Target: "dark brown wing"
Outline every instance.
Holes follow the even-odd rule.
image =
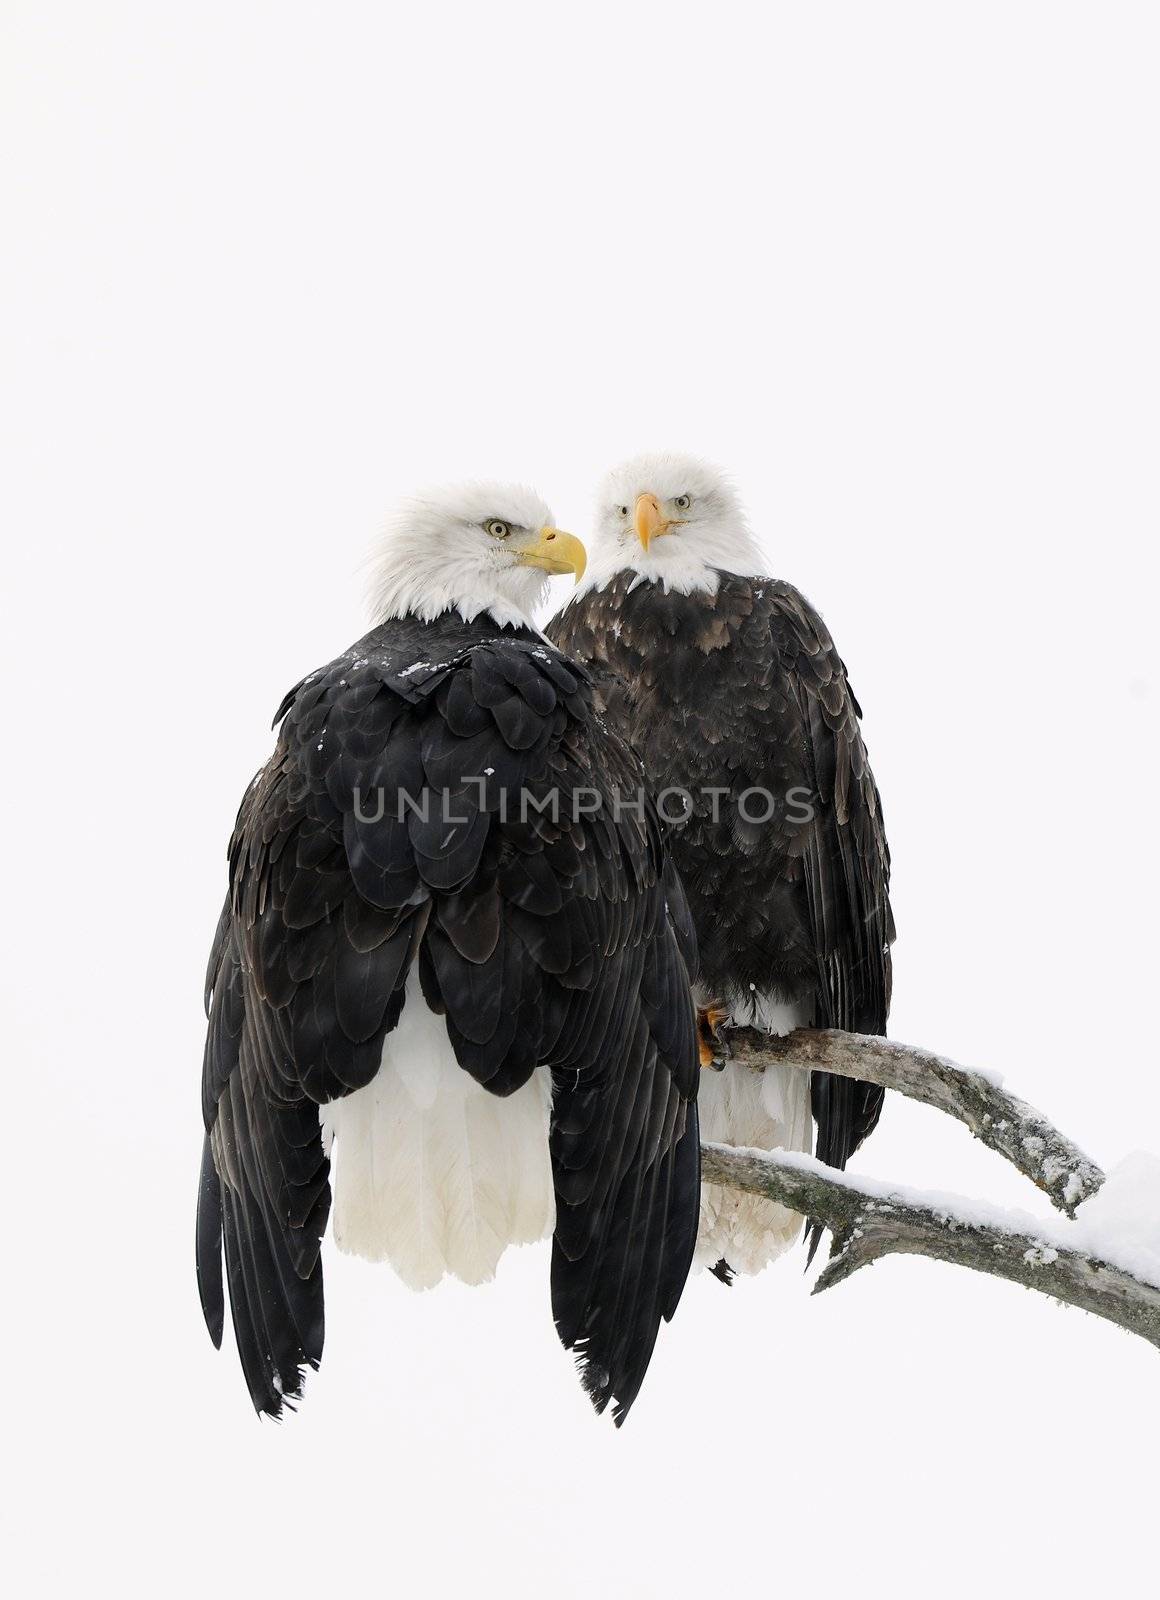
[[[891,987],[890,943],[895,935],[888,897],[889,857],[879,797],[860,732],[860,710],[847,681],[846,671],[822,619],[796,590],[779,583],[769,587],[771,633],[798,704],[814,796],[815,817],[807,832],[803,871],[817,971],[815,1025],[873,1034],[885,1034]],[[812,1092],[819,1158],[840,1169],[877,1123],[882,1103],[881,1088],[826,1074],[814,1074]]]

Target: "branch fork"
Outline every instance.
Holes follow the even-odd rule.
[[[782,1151],[745,1150],[707,1142],[702,1148],[704,1180],[757,1194],[822,1222],[832,1235],[830,1258],[814,1284],[815,1294],[842,1282],[860,1268],[893,1253],[922,1255],[1004,1278],[1090,1312],[1160,1346],[1160,1286],[1120,1263],[1075,1247],[1068,1222],[1046,1222],[958,1197],[927,1194],[834,1170],[808,1156]],[[881,1085],[952,1115],[1038,1187],[1069,1220],[1105,1183],[1104,1171],[1036,1109],[1006,1091],[997,1077],[959,1065],[932,1052],[885,1039],[830,1030],[803,1030],[776,1038],[746,1027],[729,1030],[732,1059],[758,1072],[773,1064],[832,1073]]]

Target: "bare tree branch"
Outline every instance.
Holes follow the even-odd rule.
[[[824,1222],[833,1237],[830,1259],[815,1283],[813,1293],[830,1288],[863,1267],[890,1253],[917,1254],[1001,1277],[1090,1312],[1160,1346],[1160,1288],[1110,1262],[1069,1248],[1062,1237],[1068,1224],[1051,1222],[1039,1230],[1018,1227],[999,1212],[982,1218],[970,1202],[930,1196],[838,1172],[809,1157],[791,1152],[744,1150],[706,1142],[702,1147],[703,1180],[757,1194]]]
[[[831,1030],[802,1029],[780,1038],[750,1028],[729,1029],[726,1039],[733,1058],[759,1071],[774,1062],[876,1083],[941,1110],[963,1122],[977,1138],[1011,1162],[1069,1216],[1104,1183],[1104,1172],[1031,1105],[1013,1096],[985,1073],[966,1068],[932,1052],[883,1038]]]

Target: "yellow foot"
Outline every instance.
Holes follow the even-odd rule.
[[[722,1071],[731,1054],[727,1040],[720,1028],[729,1021],[729,1011],[715,1004],[697,1010],[697,1021],[700,1061],[701,1067]]]

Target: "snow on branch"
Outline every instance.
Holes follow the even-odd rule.
[[[827,1030],[802,1030],[780,1039],[741,1027],[726,1035],[731,1057],[759,1071],[773,1062],[875,1082],[951,1114],[1043,1190],[1072,1221],[1035,1217],[956,1196],[930,1194],[834,1170],[810,1157],[791,1152],[739,1149],[708,1142],[702,1146],[704,1181],[755,1193],[821,1222],[832,1235],[830,1258],[814,1284],[814,1293],[830,1288],[883,1256],[899,1253],[921,1255],[1007,1279],[1108,1320],[1160,1348],[1160,1160],[1134,1156],[1106,1180],[1102,1170],[1034,1108],[1006,1092],[997,1079],[924,1050],[880,1038]],[[1099,1200],[1076,1222],[1076,1207],[1102,1190]]]
[[[1105,1180],[1103,1171],[1033,1107],[1005,1091],[997,1077],[961,1066],[930,1051],[883,1038],[832,1030],[801,1029],[784,1037],[773,1037],[749,1028],[730,1029],[726,1036],[733,1058],[758,1070],[773,1062],[869,1081],[944,1111],[962,1121],[979,1140],[1004,1157],[1048,1195],[1053,1204],[1073,1218],[1078,1205],[1097,1192]]]
[[[1007,1279],[1098,1315],[1160,1347],[1160,1287],[1111,1262],[1064,1244],[1062,1223],[1042,1223],[1018,1213],[1006,1213],[947,1196],[931,1196],[839,1172],[807,1156],[781,1151],[743,1150],[706,1142],[702,1147],[703,1180],[757,1194],[821,1221],[833,1235],[830,1259],[815,1282],[813,1293],[828,1289],[883,1256],[898,1253],[918,1254]]]

